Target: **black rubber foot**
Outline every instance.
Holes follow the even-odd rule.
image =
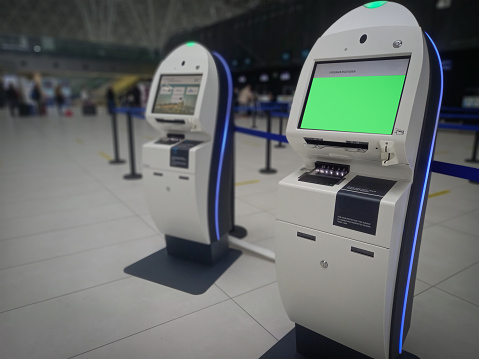
[[[475,184],[479,184],[479,181],[469,180],[469,182]]]
[[[109,163],[110,164],[122,164],[126,163],[126,161],[121,159],[112,159],[114,160],[110,160]]]
[[[142,178],[142,174],[132,173],[134,174],[129,173],[131,174],[127,174],[122,177],[126,180],[131,180],[140,179]]]
[[[240,226],[234,226],[234,227],[231,231],[230,229],[229,235],[238,239],[241,239],[247,236],[247,231],[244,227]]]
[[[473,163],[479,163],[479,160],[475,159],[465,159],[466,162]]]
[[[268,168],[262,168],[264,169],[260,169],[259,172],[263,174],[273,174],[277,173],[277,170],[276,169]]]
[[[285,148],[286,146],[281,143],[274,146],[276,148]]]

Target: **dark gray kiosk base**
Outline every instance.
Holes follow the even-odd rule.
[[[159,284],[194,295],[204,294],[216,281],[241,255],[241,251],[228,248],[228,244],[227,235],[211,245],[202,244],[170,236],[166,236],[167,247],[140,260],[124,269],[125,273]]]
[[[370,357],[356,351],[321,335],[297,324],[291,331],[261,357],[260,359],[371,359]],[[396,359],[418,359],[420,358],[410,353],[404,352]]]
[[[165,235],[166,245],[167,251],[169,255],[203,264],[212,265],[216,263],[225,255],[228,250],[228,238],[226,234],[219,240],[214,242],[209,245],[196,242],[172,236],[168,235]]]

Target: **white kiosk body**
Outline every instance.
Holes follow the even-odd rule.
[[[424,34],[413,15],[404,7],[396,3],[382,1],[367,4],[351,11],[338,20],[317,40],[302,68],[292,106],[286,133],[289,143],[304,161],[302,167],[282,180],[279,185],[279,205],[277,215],[276,265],[281,298],[289,318],[296,323],[297,351],[303,354],[331,358],[346,357],[397,358],[402,352],[402,346],[409,326],[422,227],[429,182],[429,170],[433,152],[438,115],[442,94],[442,71],[438,53],[428,35]]]
[[[231,75],[225,61],[217,53],[211,53],[198,43],[188,43],[177,48],[162,61],[157,70],[153,79],[145,114],[148,122],[160,132],[160,138],[145,144],[143,148],[143,168],[145,192],[152,217],[157,227],[165,236],[168,254],[204,263],[212,264],[218,261],[228,248],[228,233],[232,225],[233,148],[232,133],[230,122],[232,98],[232,86]]]

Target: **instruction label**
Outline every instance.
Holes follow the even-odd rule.
[[[176,145],[171,147],[170,154],[170,167],[189,168],[189,153],[190,149],[201,143],[201,141],[185,140]]]
[[[342,227],[372,235],[376,234],[377,225],[380,203],[382,199],[394,185],[396,181],[387,180],[363,176],[355,176],[345,187],[338,191],[336,198],[334,217],[333,224]]]

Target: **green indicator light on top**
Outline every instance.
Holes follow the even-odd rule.
[[[368,3],[363,6],[370,9],[377,8],[384,5],[388,1],[374,1],[369,3]]]
[[[193,42],[189,42],[185,44],[187,45],[186,46],[190,47],[196,44]]]

